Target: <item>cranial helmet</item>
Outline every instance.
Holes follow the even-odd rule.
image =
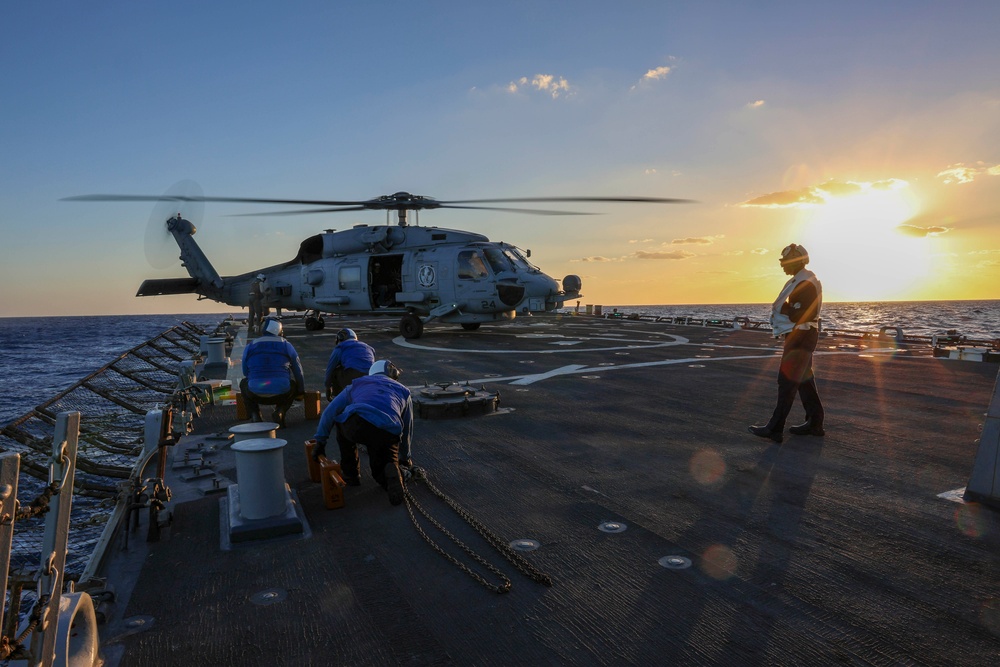
[[[283,328],[281,322],[277,318],[269,317],[265,319],[264,331],[269,334],[281,337]]]
[[[338,343],[349,339],[354,340],[358,340],[358,336],[352,329],[348,328],[344,328],[337,333],[336,339]]]
[[[394,380],[398,379],[401,371],[388,360],[378,360],[371,365],[368,375],[376,375],[380,374],[385,375]]]
[[[802,246],[793,243],[784,248],[781,252],[780,262],[783,267],[794,263],[800,262],[804,265],[809,262],[809,256],[807,250]]]

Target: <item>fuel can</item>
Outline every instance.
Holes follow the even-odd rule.
[[[305,391],[303,398],[305,417],[308,420],[318,420],[321,414],[320,401],[321,395],[319,391]]]
[[[237,420],[245,420],[249,418],[243,396],[241,392],[235,392]]]
[[[341,467],[338,462],[323,457],[319,463],[321,474],[323,495],[327,510],[344,507],[345,504],[343,490],[346,485],[342,477]]]
[[[310,439],[305,442],[305,452],[310,480],[313,482],[320,482],[320,463],[314,460],[312,455],[314,447],[316,446],[316,439]]]

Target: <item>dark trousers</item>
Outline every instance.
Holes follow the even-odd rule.
[[[339,366],[334,370],[332,379],[333,383],[330,395],[334,397],[353,382],[354,379],[367,375],[367,373],[355,369]]]
[[[284,414],[288,412],[299,392],[295,381],[292,381],[290,389],[287,393],[269,396],[260,396],[255,394],[249,390],[247,378],[244,377],[240,382],[240,389],[247,412],[251,417],[255,415],[259,416],[260,404],[271,405],[275,405],[277,410]]]
[[[812,365],[813,353],[817,345],[819,332],[815,327],[808,330],[796,329],[786,335],[777,379],[778,389],[777,403],[767,427],[774,431],[780,431],[784,429],[786,419],[798,394],[806,413],[807,422],[815,426],[823,426],[824,412],[818,392]]]
[[[345,479],[358,479],[360,475],[360,465],[357,444],[365,444],[367,448],[372,476],[381,487],[386,488],[385,466],[390,462],[398,464],[399,436],[378,428],[356,414],[352,414],[345,422],[337,424],[337,440],[340,451],[342,472]]]

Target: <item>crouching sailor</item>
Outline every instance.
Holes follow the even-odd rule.
[[[411,392],[397,380],[401,371],[388,360],[380,360],[373,363],[367,376],[356,379],[339,393],[323,412],[315,435],[314,460],[326,455],[324,448],[334,427],[340,452],[342,476],[349,486],[360,485],[360,465],[357,444],[367,445],[371,473],[376,482],[388,491],[390,503],[398,506],[404,499],[403,482],[399,466],[412,467],[411,448],[413,421]]]
[[[806,413],[806,422],[788,429],[792,434],[823,436],[824,411],[818,392],[812,365],[812,358],[818,341],[820,312],[822,304],[822,286],[814,273],[804,268],[809,261],[808,252],[801,245],[791,244],[782,250],[780,262],[784,272],[792,277],[784,286],[773,305],[771,318],[772,332],[776,338],[784,336],[783,351],[777,379],[778,387],[777,403],[768,424],[748,426],[749,433],[781,443],[786,419],[798,393]]]
[[[271,418],[284,429],[286,414],[294,401],[306,388],[301,362],[295,348],[283,337],[281,322],[275,318],[268,318],[263,321],[262,335],[246,345],[242,358],[242,370],[244,377],[240,382],[240,387],[248,413],[254,422],[262,421],[259,404],[276,405]]]
[[[367,375],[375,359],[375,353],[372,347],[358,340],[357,334],[351,328],[345,328],[338,332],[334,349],[328,361],[325,378],[325,384],[328,402],[330,401],[357,378]]]

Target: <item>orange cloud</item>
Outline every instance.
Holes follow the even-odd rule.
[[[820,184],[799,189],[775,192],[760,196],[744,202],[739,206],[748,207],[755,207],[778,208],[815,206],[824,204],[832,199],[854,195],[867,190],[883,190],[898,189],[909,186],[905,180],[891,178],[869,183],[861,182],[829,180]]]
[[[677,251],[655,252],[637,251],[633,256],[638,259],[664,260],[686,260],[697,255],[688,251],[678,250]]]
[[[946,227],[936,226],[922,227],[914,225],[905,224],[896,227],[896,230],[903,234],[910,236],[918,237],[937,236],[948,232],[950,229]]]

